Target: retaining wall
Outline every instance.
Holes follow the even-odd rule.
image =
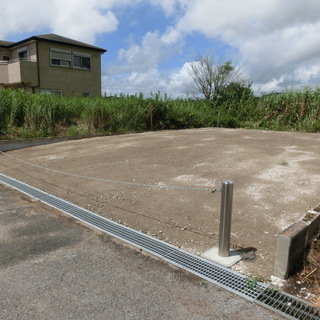
[[[292,225],[278,235],[274,268],[274,275],[278,277],[286,279],[291,276],[296,272],[298,267],[302,266],[305,249],[309,244],[312,239],[316,237],[319,232],[320,226],[320,204],[317,207],[309,211],[302,217],[300,221]]]

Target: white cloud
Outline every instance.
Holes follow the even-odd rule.
[[[205,34],[210,37],[220,37],[225,41],[240,45],[243,39],[260,37],[261,35],[271,33],[276,30],[282,29],[292,25],[301,25],[307,22],[312,23],[317,22],[319,18],[318,14],[320,7],[320,3],[313,0],[306,0],[302,3],[298,0],[290,1],[290,6],[286,0],[272,0],[266,1],[258,0],[226,0],[222,1],[218,0],[194,0],[188,2],[184,16],[178,22],[176,27],[187,32],[197,31]]]
[[[318,14],[320,7],[320,2],[312,0],[306,0],[302,2],[298,0],[291,1],[279,0],[260,1],[254,0],[226,0],[222,1],[216,0],[198,0],[189,2],[185,13],[171,30],[172,34],[199,32],[213,39],[219,39],[227,44],[237,48],[248,70],[248,74],[254,82],[266,85],[263,87],[278,89],[288,85],[294,79],[295,83],[305,84],[306,78],[305,74],[309,74],[309,71],[302,72],[296,70],[312,70],[313,80],[320,79],[319,73],[315,71],[320,62],[320,18]]]
[[[257,82],[253,84],[253,88],[256,92],[260,92],[281,91],[285,89],[300,89],[306,86],[319,86],[320,72],[320,63],[316,64],[311,63],[310,66],[306,65],[295,69],[293,72],[281,75],[277,78],[273,78],[265,82]]]
[[[165,49],[159,38],[159,31],[149,32],[143,37],[141,45],[133,43],[130,48],[126,50],[122,48],[119,52],[118,58],[121,65],[120,70],[123,72],[134,71],[139,72],[143,72],[157,65],[157,63],[163,59],[166,54]]]
[[[118,94],[122,93],[133,94],[141,92],[146,96],[159,91],[163,94],[165,93],[173,98],[186,96],[187,92],[187,88],[190,81],[187,71],[189,63],[187,63],[180,69],[176,70],[176,69],[165,72],[158,71],[158,68],[151,68],[143,72],[133,72],[120,74],[112,76],[105,75],[103,78],[103,91],[110,95]]]
[[[320,17],[318,13],[320,9],[320,2],[313,0],[298,1],[272,0],[264,1],[258,0],[150,0],[145,1],[162,9],[167,16],[172,16],[172,25],[168,25],[166,30],[162,35],[157,32],[150,32],[145,35],[140,45],[134,44],[126,50],[122,49],[119,53],[119,65],[113,68],[113,73],[128,72],[135,72],[135,81],[139,84],[138,78],[148,78],[149,84],[163,88],[167,87],[163,82],[171,83],[170,89],[174,87],[174,77],[178,77],[179,72],[163,73],[159,79],[154,70],[158,70],[159,64],[172,55],[177,48],[181,49],[187,36],[191,34],[200,33],[213,40],[219,40],[235,49],[239,56],[232,59],[237,61],[242,61],[245,65],[248,78],[253,81],[254,88],[258,91],[282,90],[284,88],[320,83],[320,74],[319,70],[320,60]],[[151,81],[154,77],[157,81]]]
[[[185,9],[186,5],[191,1],[189,0],[146,0],[146,2],[148,2],[154,5],[159,7],[164,11],[166,15],[170,16],[178,14]]]
[[[183,3],[184,12],[174,25],[169,27],[165,33],[161,36],[162,40],[168,44],[180,41],[188,34],[201,33],[214,40],[221,40],[238,51],[248,70],[248,75],[258,87],[279,90],[293,83],[303,85],[310,83],[319,83],[320,77],[317,67],[320,63],[320,48],[318,44],[320,39],[320,18],[318,14],[320,7],[320,2],[312,0],[307,0],[303,2],[296,0],[289,2],[282,0],[259,1],[253,0],[227,0],[223,1],[217,0],[190,0]],[[175,4],[171,3],[171,9]],[[179,0],[175,2],[182,4]],[[313,76],[308,77],[309,73]]]
[[[159,63],[163,62],[167,60],[174,55],[178,53],[181,48],[181,42],[173,43],[169,43],[160,36],[159,31],[155,31],[153,32],[149,32],[143,37],[140,45],[132,42],[128,49],[120,49],[118,53],[118,62],[112,66],[108,72],[110,74],[115,74],[129,72],[139,72],[143,73],[148,71],[157,67]]]
[[[184,43],[179,41],[179,37],[176,39],[166,37],[166,33],[163,35],[157,30],[152,32],[147,32],[142,38],[140,44],[131,40],[128,49],[121,48],[118,52],[117,62],[108,67],[104,79],[106,89],[105,91],[111,94],[122,92],[133,94],[137,92],[142,92],[146,95],[159,91],[174,96],[174,97],[184,95],[186,91],[185,83],[188,79],[184,73],[184,67],[181,70],[159,71],[160,65],[179,53]]]
[[[171,15],[175,12],[176,0],[151,0],[151,2],[152,4],[157,6],[163,9],[164,11],[167,15]]]
[[[55,13],[51,17],[51,27],[54,33],[61,34],[67,37],[78,39],[90,43],[94,43],[94,41],[96,34],[114,31],[117,29],[118,21],[114,13],[109,10],[104,6],[93,6],[91,1],[83,1],[75,0],[61,1],[63,0],[55,0],[54,2],[56,5],[54,9]],[[61,11],[61,7],[63,7],[63,11]],[[64,5],[61,5],[63,1]]]
[[[161,36],[161,40],[167,45],[173,44],[178,42],[182,40],[184,36],[182,32],[170,26],[171,27],[168,27],[165,33]]]
[[[93,0],[89,1],[85,0],[53,0],[49,2],[41,0],[13,0],[8,3],[1,5],[0,20],[4,27],[0,31],[0,38],[5,39],[10,33],[36,32],[37,35],[39,30],[49,30],[54,33],[61,34],[67,37],[94,44],[95,36],[100,33],[110,32],[117,29],[118,21],[115,15],[111,10],[114,6],[118,6],[129,1],[114,0],[112,1]]]
[[[257,75],[267,74],[271,71],[274,76],[285,73],[294,71],[300,65],[308,63],[314,59],[317,64],[320,57],[320,49],[318,45],[320,38],[320,26],[319,22],[314,24],[305,24],[301,26],[289,26],[281,30],[277,30],[272,33],[262,36],[256,39],[249,39],[242,45],[241,50],[243,56],[249,57],[250,68],[254,70]]]

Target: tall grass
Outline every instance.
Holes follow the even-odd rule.
[[[175,129],[213,126],[236,127],[277,130],[292,130],[312,132],[320,131],[320,88],[315,89],[307,88],[298,91],[286,91],[279,93],[264,93],[257,97],[253,96],[242,100],[230,99],[221,103],[214,101],[183,99],[170,99],[166,96],[162,97],[159,93],[147,98],[142,95],[130,96],[87,98],[80,96],[69,98],[45,94],[45,93],[34,95],[21,90],[0,89],[0,139],[17,138],[101,133],[106,134],[143,131],[148,130]]]
[[[262,94],[258,100],[252,111],[253,116],[255,119],[255,123],[251,123],[254,127],[278,130],[291,130],[313,132],[320,131],[320,88],[312,89],[307,87],[302,90],[294,91],[285,91],[280,93]]]

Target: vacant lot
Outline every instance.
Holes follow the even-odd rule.
[[[102,137],[64,142],[14,151],[0,156],[0,168],[1,172],[116,221],[155,236],[192,252],[199,254],[216,245],[219,235],[220,192],[213,193],[207,189],[220,187],[223,180],[232,180],[235,184],[233,209],[231,242],[235,245],[256,248],[256,259],[252,261],[242,261],[236,266],[237,270],[249,273],[268,275],[272,274],[276,242],[276,236],[287,227],[298,220],[309,209],[317,205],[320,200],[320,134],[206,128],[175,131],[165,131]],[[56,171],[43,170],[42,166]],[[86,180],[83,176],[93,178]],[[60,172],[73,174],[67,175]]]

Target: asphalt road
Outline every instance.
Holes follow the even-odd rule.
[[[140,253],[107,236],[86,227],[66,216],[5,186],[0,186],[0,319],[6,320],[87,319],[237,319],[284,319],[278,315],[199,278],[172,267],[161,261]]]

